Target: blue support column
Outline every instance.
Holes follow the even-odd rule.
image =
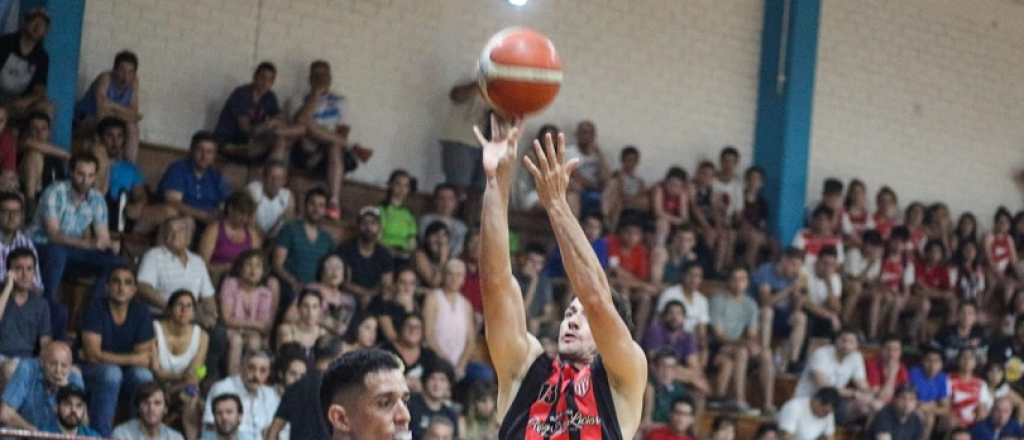
[[[771,208],[771,232],[788,244],[803,224],[806,188],[809,160],[809,149],[821,0],[766,0],[765,4],[754,150],[754,162],[765,169],[766,176],[765,195]]]
[[[60,147],[71,148],[73,108],[77,95],[77,80],[85,5],[84,0],[21,0],[19,5],[21,17],[32,7],[46,7],[50,13],[51,21],[44,44],[50,59],[47,92],[48,99],[54,102],[56,108],[51,133],[52,142]]]

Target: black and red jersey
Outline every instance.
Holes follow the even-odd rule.
[[[537,358],[530,367],[501,425],[499,438],[506,440],[623,440],[612,398],[609,382],[601,357],[597,356],[591,365],[578,369],[569,363],[563,363],[544,354]]]

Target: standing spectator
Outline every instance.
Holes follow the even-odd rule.
[[[166,391],[158,382],[148,382],[139,386],[133,403],[137,412],[138,416],[115,427],[111,437],[116,440],[184,440],[182,434],[163,423],[168,411],[168,401]]]
[[[1013,406],[1008,398],[1000,398],[995,400],[993,408],[988,417],[973,425],[970,430],[971,440],[997,440],[1009,438],[1019,438],[1024,437],[1024,429],[1018,420],[1013,418]]]
[[[434,211],[420,216],[418,223],[418,237],[422,240],[426,238],[427,229],[436,221],[441,221],[447,228],[449,235],[449,255],[462,255],[466,237],[469,229],[465,222],[455,216],[458,205],[458,196],[457,189],[449,184],[439,184],[434,188],[433,199]]]
[[[692,433],[692,429],[696,419],[696,410],[693,403],[688,399],[684,397],[679,397],[672,401],[667,423],[664,425],[651,430],[642,438],[645,440],[694,440]]]
[[[266,348],[269,344],[269,338],[273,321],[277,313],[279,294],[276,280],[268,277],[268,270],[262,253],[257,248],[245,252],[235,260],[230,275],[223,281],[220,291],[220,305],[223,321],[227,328],[229,352],[228,359],[228,374],[233,375],[239,371],[243,351]]]
[[[330,64],[322,59],[311,62],[308,79],[310,91],[296,101],[302,104],[296,105],[293,117],[296,123],[305,128],[305,134],[291,152],[291,163],[307,171],[322,176],[326,174],[329,187],[328,215],[336,220],[341,217],[339,198],[345,174],[354,170],[358,165],[357,159],[364,162],[372,155],[373,151],[358,144],[350,144],[348,137],[351,126],[344,124],[346,117],[344,97],[331,91],[332,76]]]
[[[379,241],[379,237],[381,230],[381,214],[379,208],[372,206],[366,206],[359,210],[358,225],[359,233],[356,237],[339,245],[336,252],[350,268],[351,278],[343,287],[346,291],[354,293],[359,300],[361,306],[369,303],[372,298],[391,288],[394,269],[394,261],[390,253]]]
[[[206,409],[203,418],[205,438],[215,427],[218,437],[224,433],[219,418],[214,416],[218,413],[220,397],[234,395],[236,402],[240,404],[239,411],[241,420],[238,429],[240,436],[254,440],[262,440],[266,428],[270,426],[274,414],[280,402],[280,397],[273,387],[265,385],[270,374],[271,358],[267,352],[260,350],[247,352],[243,362],[244,366],[241,375],[232,375],[215,383],[208,393]]]
[[[266,440],[279,440],[281,432],[285,425],[290,425],[289,438],[307,440],[331,440],[331,434],[327,422],[319,411],[309,411],[309,404],[318,400],[320,387],[325,373],[332,361],[342,354],[342,344],[340,340],[332,338],[324,338],[317,342],[314,352],[315,363],[313,368],[297,382],[288,387],[285,391],[274,415],[273,421],[268,429]]]
[[[746,384],[749,362],[752,360],[758,364],[759,370],[760,385],[764,391],[764,409],[768,410],[772,409],[774,376],[771,351],[762,347],[758,334],[758,314],[756,302],[747,295],[749,280],[749,272],[741,266],[731,269],[728,291],[715,296],[709,302],[710,313],[711,335],[718,347],[714,356],[713,363],[718,372],[714,387],[714,396],[721,398],[725,395],[731,381],[735,392],[735,404],[742,413],[751,409],[746,400]]]
[[[40,111],[32,111],[26,116],[21,129],[18,150],[19,176],[28,207],[34,211],[38,194],[53,182],[64,179],[66,175],[64,168],[65,162],[70,156],[68,150],[53,144],[50,139],[52,119],[47,113]]]
[[[919,415],[916,411],[917,401],[916,389],[911,385],[903,385],[896,390],[894,402],[887,405],[875,415],[868,428],[868,439],[873,440],[925,440],[923,423]]]
[[[52,341],[48,303],[34,291],[36,257],[28,248],[16,248],[8,254],[6,261],[7,269],[3,288],[0,292],[0,362],[2,379],[6,380],[12,377],[20,359],[30,358]]]
[[[533,335],[540,335],[543,327],[556,322],[551,281],[543,272],[546,258],[546,252],[542,244],[536,243],[527,243],[521,250],[517,260],[517,267],[513,268],[513,275],[518,283],[523,294],[528,330]]]
[[[2,406],[0,410],[0,422],[11,428],[34,431],[55,418],[56,391],[66,386],[84,387],[81,376],[73,370],[72,355],[71,350],[65,342],[54,341],[43,348],[38,359],[30,358],[20,362],[14,375],[7,383],[2,396]]]
[[[52,105],[46,101],[49,56],[42,42],[48,31],[51,19],[47,9],[38,7],[27,10],[19,32],[0,36],[0,103],[13,109],[14,120],[19,119],[31,110],[42,109],[52,114]]]
[[[287,167],[282,161],[269,161],[264,166],[262,180],[253,181],[248,184],[247,188],[256,203],[256,224],[265,238],[270,239],[274,238],[285,224],[291,220],[295,213],[295,201],[292,191],[287,187],[288,179],[288,172]]]
[[[71,385],[60,388],[57,392],[56,401],[56,418],[49,421],[41,427],[40,432],[61,434],[81,437],[102,437],[100,433],[85,424],[86,416],[86,405],[87,395],[84,389]]]
[[[110,436],[112,425],[119,396],[132,397],[138,385],[154,380],[150,369],[154,331],[149,308],[134,299],[137,289],[135,275],[128,267],[117,267],[111,273],[107,283],[108,297],[104,302],[95,302],[86,310],[81,327],[82,339],[79,356],[82,362],[80,366],[87,385],[91,392],[89,407],[91,424],[104,436]]]
[[[138,275],[140,299],[150,305],[152,313],[160,313],[166,311],[167,301],[173,293],[179,290],[185,290],[194,294],[199,301],[199,318],[204,327],[209,327],[216,318],[216,303],[214,297],[215,291],[207,269],[201,257],[187,249],[192,240],[194,224],[186,217],[173,217],[164,221],[158,234],[159,246],[150,249],[143,256],[140,263]]]
[[[635,146],[626,146],[621,151],[620,156],[621,168],[617,171],[612,173],[601,197],[601,211],[611,228],[616,228],[619,220],[623,215],[640,218],[646,221],[650,221],[650,200],[647,185],[643,178],[636,173],[640,160],[640,152]]]
[[[473,212],[472,207],[478,205],[478,200],[484,189],[485,183],[484,171],[482,165],[482,151],[473,132],[473,126],[487,127],[490,110],[480,91],[478,83],[475,79],[464,78],[460,83],[452,87],[448,95],[451,102],[450,110],[445,120],[440,141],[442,148],[441,156],[446,183],[456,187],[460,200],[466,200],[468,205],[467,212]]]
[[[224,147],[221,153],[227,157],[249,163],[261,162],[267,159],[284,160],[290,144],[305,133],[305,127],[298,125],[290,125],[285,121],[276,95],[272,90],[276,77],[276,68],[272,63],[264,61],[259,64],[254,72],[252,82],[234,89],[220,112],[215,132]]]
[[[430,420],[436,417],[443,417],[448,419],[453,425],[457,425],[459,417],[458,412],[447,403],[451,392],[451,386],[455,378],[455,373],[449,363],[443,360],[426,368],[423,375],[423,389],[421,393],[413,394],[408,403],[408,409],[410,416],[409,426],[412,432],[412,439],[417,440],[423,439],[430,425]],[[458,438],[457,428],[454,435]]]
[[[219,207],[229,193],[228,184],[221,172],[212,167],[216,158],[218,145],[216,136],[208,131],[198,131],[191,137],[189,157],[181,159],[168,166],[160,182],[159,186],[164,202],[168,204],[173,211],[191,217],[197,223],[201,225],[212,223],[216,220]]]
[[[595,124],[591,121],[585,120],[578,123],[575,135],[578,143],[564,147],[565,160],[579,159],[579,163],[573,171],[567,195],[572,210],[578,217],[583,213],[590,212],[601,213],[601,196],[610,177],[610,170],[599,145],[596,141],[597,132]]]
[[[247,431],[241,431],[240,427],[246,416],[242,402],[238,394],[228,393],[212,398],[211,408],[213,429],[205,432],[200,440],[260,440],[258,436]]]
[[[841,398],[838,391],[831,387],[824,387],[814,392],[812,396],[795,397],[784,404],[777,417],[779,428],[782,433],[782,440],[817,440],[822,439],[831,440],[835,433],[835,418],[834,413],[841,403]]]
[[[97,164],[96,157],[88,153],[75,155],[70,162],[72,173],[71,180],[58,182],[46,188],[33,221],[33,239],[40,253],[44,293],[51,305],[52,336],[61,340],[65,339],[64,327],[67,317],[67,308],[57,299],[57,293],[63,279],[73,275],[92,274],[98,280],[104,280],[109,276],[111,269],[120,263],[118,254],[120,243],[111,239],[108,229],[107,207],[102,195],[93,188]],[[90,302],[98,302],[102,296],[102,282],[96,282],[90,298]]]
[[[127,127],[126,157],[128,161],[135,163],[139,146],[139,123],[142,118],[138,105],[139,83],[137,75],[138,59],[134,53],[126,50],[116,53],[112,70],[98,75],[82,98],[74,105],[75,120],[78,130],[91,131],[102,120],[107,117],[115,117],[125,122]]]
[[[923,416],[925,431],[924,438],[929,439],[934,429],[938,428],[941,433],[948,430],[950,422],[950,398],[948,377],[943,371],[942,353],[933,348],[927,348],[922,351],[921,365],[912,367],[909,372],[910,381],[917,390],[919,405],[919,412]]]
[[[24,212],[24,204],[20,195],[16,193],[0,192],[0,262],[5,263],[0,265],[0,278],[6,278],[6,262],[9,254],[18,248],[27,248],[36,258],[34,269],[34,276],[33,289],[42,290],[41,272],[39,268],[38,253],[34,244],[27,233],[23,232]]]
[[[472,308],[468,300],[459,293],[465,280],[465,264],[460,260],[455,259],[448,262],[444,268],[444,280],[441,287],[433,290],[424,300],[424,321],[426,342],[435,352],[454,366],[455,379],[462,379],[466,374],[476,339],[476,332]]]
[[[304,202],[304,214],[302,218],[288,222],[283,226],[278,234],[273,252],[272,261],[274,275],[281,280],[282,302],[288,305],[303,285],[317,281],[316,266],[334,249],[335,244],[329,233],[321,225],[326,214],[327,204],[327,194],[323,188],[317,187],[307,191]]]
[[[224,204],[224,217],[213,223],[207,225],[200,238],[198,253],[204,260],[209,271],[213,277],[218,279],[231,268],[235,260],[243,253],[250,250],[259,250],[262,246],[262,238],[254,223],[256,207],[255,201],[247,191],[241,190],[230,194]]]
[[[416,248],[417,225],[415,216],[407,205],[410,195],[416,195],[416,180],[404,169],[395,169],[388,178],[385,200],[379,206],[381,230],[379,239],[381,244],[392,251],[396,259],[403,260],[409,260],[411,252]]]

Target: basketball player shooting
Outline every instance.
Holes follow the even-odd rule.
[[[525,166],[534,177],[540,202],[546,210],[563,256],[571,290],[576,296],[566,310],[559,327],[558,354],[554,359],[546,355],[537,338],[528,333],[522,292],[513,277],[509,253],[508,206],[517,157],[516,150],[523,128],[522,118],[501,122],[492,116],[492,139],[487,141],[476,126],[476,135],[483,148],[483,159],[486,181],[482,212],[482,252],[480,266],[487,342],[498,379],[498,414],[502,419],[499,438],[506,440],[632,440],[640,422],[643,396],[648,371],[644,351],[631,339],[629,303],[612,292],[599,261],[566,200],[566,191],[570,176],[578,161],[564,162],[564,135],[533,143],[536,162],[525,157]]]

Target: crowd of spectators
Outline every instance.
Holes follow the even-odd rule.
[[[330,361],[349,351],[381,346],[401,358],[412,395],[409,404],[413,439],[497,439],[494,374],[480,348],[482,330],[477,219],[483,172],[471,127],[485,125],[489,113],[474,82],[454,86],[442,144],[446,182],[433,188],[430,212],[415,213],[409,201],[418,194],[416,177],[401,168],[391,172],[382,202],[342,216],[343,178],[371,157],[373,151],[350,141],[343,96],[333,91],[330,64],[319,59],[309,65],[309,91],[282,106],[273,90],[278,71],[267,61],[227,98],[214,129],[196,131],[185,157],[169,165],[153,189],[139,168],[139,59],[129,51],[118,52],[111,70],[98,75],[75,107],[75,130],[85,145],[73,154],[49,140],[53,108],[45,99],[48,56],[40,43],[51,23],[47,10],[30,9],[19,31],[0,39],[0,276],[0,379],[4,383],[0,422],[11,428],[124,439],[330,439],[321,413],[307,408]],[[643,152],[633,145],[620,149],[618,170],[605,157],[594,121],[578,123],[565,156],[581,161],[570,182],[570,202],[614,287],[633,302],[637,339],[651,360],[639,439],[692,439],[696,417],[706,410],[777,418],[757,431],[756,439],[814,439],[833,436],[839,426],[856,427],[873,439],[971,438],[979,440],[1024,436],[1024,324],[1024,269],[1017,250],[1024,249],[1024,213],[998,209],[987,232],[970,211],[955,220],[943,202],[899,204],[895,189],[881,185],[872,208],[865,181],[825,180],[821,201],[808,207],[807,226],[785,245],[768,232],[770,206],[760,193],[766,175],[756,166],[741,171],[739,150],[724,146],[717,160],[669,167],[661,181],[648,183],[637,171]],[[560,252],[551,240],[518,243],[512,272],[523,291],[527,326],[550,353],[555,350],[560,313],[568,301]],[[513,188],[513,204],[521,213],[539,209],[530,176],[521,172]],[[218,161],[236,162],[262,171],[241,187],[232,189]],[[322,179],[325,184],[297,194],[287,184],[292,169]],[[711,439],[733,439],[737,420],[722,414],[712,422]],[[792,395],[775,396],[779,376],[797,377]],[[127,240],[145,240],[148,248],[135,259],[124,249]],[[339,221],[352,227],[340,243],[327,227]],[[551,124],[540,127],[537,138],[561,133]]]

